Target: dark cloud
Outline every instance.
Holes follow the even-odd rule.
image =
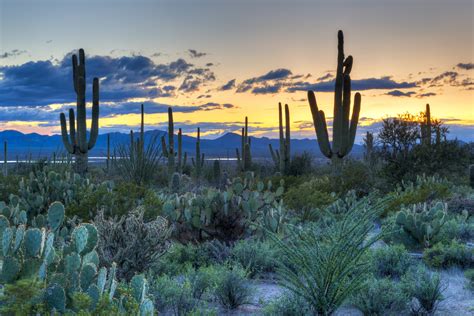
[[[334,77],[335,76],[331,73],[328,73],[318,78],[317,81],[322,81],[330,79]]]
[[[417,97],[420,98],[435,96],[437,95],[437,94],[433,92],[430,92],[426,93],[418,94]]]
[[[458,63],[456,66],[457,68],[465,70],[470,70],[474,69],[474,63]]]
[[[196,51],[198,50],[192,49],[188,49],[188,54],[189,52],[190,57],[195,58],[199,58],[207,55],[207,53],[201,52]]]
[[[4,59],[12,57],[15,57],[26,53],[26,51],[25,50],[21,50],[16,49],[0,54],[0,59]]]
[[[352,90],[359,91],[368,90],[387,89],[400,89],[413,88],[418,86],[415,82],[398,82],[392,79],[388,76],[378,78],[374,78],[360,79],[352,80]],[[292,83],[286,90],[287,92],[304,91],[310,90],[314,91],[325,92],[330,92],[334,91],[335,79],[330,81],[326,81],[315,83],[304,82],[300,82]]]
[[[393,90],[388,92],[385,94],[391,96],[396,97],[410,97],[416,93],[413,91],[404,92],[399,90]]]
[[[102,101],[124,101],[131,98],[149,98],[173,96],[177,89],[166,83],[172,81],[182,81],[179,90],[186,92],[195,91],[208,82],[216,79],[214,73],[207,68],[199,68],[181,58],[169,63],[156,64],[146,56],[125,56],[121,57],[99,56],[87,56],[86,60],[87,76],[87,93],[91,93],[92,77],[99,77],[101,82],[100,97]],[[64,103],[74,101],[75,98],[72,81],[71,52],[56,64],[50,61],[38,61],[12,66],[0,66],[0,74],[3,78],[0,82],[0,106],[13,105],[45,105],[55,103]],[[165,84],[164,88],[159,86]]]
[[[282,86],[279,84],[273,84],[275,85],[271,85],[259,87],[255,87],[252,91],[253,94],[273,94],[278,93],[281,89]]]
[[[221,91],[224,91],[233,89],[234,87],[235,89],[236,83],[236,79],[233,79],[229,81],[218,89]]]
[[[292,73],[289,69],[285,69],[281,68],[279,69],[273,70],[261,76],[248,79],[244,81],[243,80],[243,84],[249,84],[260,83],[268,81],[286,79],[293,74]]]
[[[208,94],[204,95],[200,95],[196,98],[198,99],[207,98],[211,98],[212,96]]]

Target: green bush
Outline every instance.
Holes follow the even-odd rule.
[[[325,230],[315,229],[311,226],[302,229],[296,228],[284,240],[274,234],[269,234],[279,250],[279,265],[277,272],[283,286],[293,293],[306,301],[314,313],[325,315],[331,314],[350,296],[361,287],[370,270],[370,261],[367,257],[370,246],[382,236],[376,235],[367,239],[368,234],[373,230],[373,223],[385,201],[381,201],[374,205],[369,204],[368,199],[362,199],[349,205],[338,221],[331,223]]]
[[[358,291],[353,297],[351,301],[353,305],[359,309],[365,315],[399,315],[401,311],[405,308],[408,300],[399,285],[390,279],[378,279],[372,278],[367,280],[361,290]]]
[[[11,193],[16,195],[18,194],[20,178],[16,175],[9,175],[6,177],[2,175],[0,175],[0,201],[8,201]]]
[[[158,311],[162,312],[164,314],[171,312],[174,315],[185,315],[190,312],[198,306],[199,301],[193,298],[191,284],[185,279],[180,281],[167,275],[165,275],[155,279],[150,290],[153,293]]]
[[[437,268],[445,268],[453,266],[458,266],[464,268],[470,268],[474,267],[474,249],[466,246],[466,245],[455,240],[448,244],[440,243],[435,244],[431,249],[425,249],[423,255],[423,259],[427,265]]]
[[[464,272],[465,277],[468,279],[468,286],[470,289],[474,289],[474,269],[469,269]]]
[[[222,272],[216,286],[214,295],[219,303],[224,307],[232,310],[237,308],[242,305],[250,303],[252,297],[253,291],[247,279],[245,270],[237,266],[234,266]]]
[[[250,278],[261,276],[264,272],[273,272],[275,267],[275,251],[270,246],[270,244],[263,242],[251,240],[241,240],[236,243],[232,249],[232,259],[245,268]]]
[[[46,314],[47,310],[42,299],[44,284],[34,279],[23,279],[11,284],[6,284],[0,297],[0,312],[9,315],[25,315]]]
[[[272,301],[264,307],[263,314],[269,316],[277,315],[278,316],[284,316],[307,315],[312,315],[310,308],[304,300],[300,297],[287,293],[286,293],[277,299]]]
[[[287,206],[294,211],[300,217],[302,221],[315,220],[314,216],[312,216],[312,211],[329,205],[336,200],[335,196],[327,192],[326,192],[329,179],[327,178],[316,178],[293,187],[290,187],[284,195],[284,201]]]
[[[445,180],[435,176],[431,177],[426,176],[418,176],[415,182],[402,182],[395,191],[388,194],[392,199],[385,209],[383,216],[385,216],[401,210],[403,206],[407,206],[431,201],[435,199],[442,200],[451,196],[451,190],[450,192],[451,183]]]
[[[373,267],[374,275],[378,277],[383,277],[400,278],[408,269],[412,261],[410,256],[407,251],[403,245],[392,245],[394,246],[381,247],[373,250],[371,254],[371,258]]]
[[[442,284],[440,274],[430,272],[427,268],[422,265],[419,265],[411,269],[402,277],[401,284],[403,290],[410,298],[414,298],[417,300],[410,305],[412,313],[419,315],[426,315],[424,314],[432,315],[437,310],[439,302],[443,300],[443,292],[446,288],[446,286]]]

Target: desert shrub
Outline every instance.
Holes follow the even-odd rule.
[[[221,274],[216,286],[214,294],[218,302],[224,307],[228,309],[235,309],[242,305],[250,303],[251,301],[253,291],[247,279],[245,270],[238,266],[234,266],[221,272]]]
[[[291,292],[305,300],[311,308],[313,313],[328,315],[335,311],[348,297],[361,288],[364,280],[369,273],[370,261],[367,257],[368,250],[372,244],[382,236],[376,235],[367,239],[368,234],[373,228],[373,223],[384,201],[380,201],[376,204],[369,204],[368,199],[361,199],[348,208],[338,221],[332,222],[325,230],[314,229],[310,226],[300,229],[296,227],[284,241],[274,234],[269,234],[270,238],[274,241],[279,251],[280,264],[277,269],[277,273],[282,285]]]
[[[320,179],[316,178],[294,187],[290,187],[284,194],[284,202],[290,209],[294,210],[301,219],[303,221],[314,219],[312,214],[314,210],[325,207],[335,201],[335,196],[325,191],[328,187],[324,188],[322,192],[321,189],[327,181],[327,178]]]
[[[197,250],[201,258],[205,258],[206,264],[222,264],[226,262],[231,256],[231,248],[224,243],[216,239],[215,239],[199,244],[199,245]]]
[[[464,211],[467,212],[468,217],[474,216],[474,195],[472,196],[463,197],[461,196],[456,196],[448,200],[447,201],[448,206],[448,210],[450,213],[462,215]]]
[[[365,315],[399,315],[401,311],[405,308],[408,301],[400,286],[395,282],[389,279],[383,278],[384,279],[369,278],[364,284],[364,286],[358,291],[356,293],[351,300],[351,303],[361,311]]]
[[[442,227],[440,231],[440,241],[448,242],[454,239],[458,239],[464,241],[471,241],[474,237],[474,217],[468,217],[466,210],[462,215],[448,215],[445,223]]]
[[[171,313],[171,315],[186,315],[198,306],[199,301],[193,298],[191,284],[186,279],[180,280],[176,278],[172,278],[169,276],[165,275],[155,279],[150,290],[154,296],[157,309],[164,314]]]
[[[416,298],[415,302],[410,303],[411,312],[417,315],[422,315],[426,314],[431,315],[437,310],[439,302],[443,300],[443,292],[446,288],[446,286],[442,284],[441,278],[439,274],[430,272],[427,268],[422,265],[419,265],[411,269],[402,277],[401,284],[403,291],[411,298]]]
[[[402,242],[406,246],[410,248],[422,248],[431,246],[442,239],[441,229],[446,221],[446,208],[445,204],[439,202],[430,206],[426,204],[413,205],[411,208],[406,208],[396,214],[394,225],[394,229],[398,229],[398,232],[394,233],[393,238]]]
[[[474,269],[469,269],[465,271],[464,274],[468,281],[468,286],[470,289],[474,289]]]
[[[263,313],[264,315],[271,316],[275,315],[280,316],[311,315],[311,309],[304,300],[300,297],[287,293],[283,294],[283,295],[267,304],[264,308]]]
[[[200,267],[199,269],[191,269],[187,272],[186,277],[191,287],[191,291],[192,295],[195,299],[201,300],[202,299],[215,289],[217,282],[220,277],[220,273],[222,272],[222,268],[212,265],[204,267]]]
[[[425,249],[423,255],[423,259],[427,265],[437,268],[445,268],[453,266],[458,266],[464,268],[470,268],[474,267],[474,248],[471,248],[460,242],[453,240],[450,244],[440,243],[436,243],[433,247],[429,249]]]
[[[451,194],[450,188],[451,184],[447,181],[438,177],[428,177],[424,175],[417,177],[415,182],[406,181],[398,185],[397,189],[389,194],[393,198],[387,206],[387,207],[384,211],[384,216],[396,212],[400,211],[403,206],[407,206],[415,204],[429,202],[435,199],[440,200],[448,198]]]
[[[304,175],[313,173],[312,172],[312,162],[313,158],[311,154],[305,151],[304,153],[294,155],[291,159],[289,170],[289,175],[298,176]]]
[[[392,246],[382,247],[374,249],[371,254],[371,258],[372,262],[374,275],[378,277],[383,277],[400,278],[408,269],[411,263],[411,258],[407,251],[403,245],[394,245]]]
[[[275,265],[275,251],[271,248],[269,243],[251,240],[243,240],[236,243],[232,249],[232,259],[245,268],[250,278],[261,276],[262,273],[274,271]]]
[[[0,201],[8,201],[10,196],[10,194],[18,194],[19,187],[19,183],[20,179],[17,175],[10,175],[6,176],[0,175]]]
[[[138,184],[145,184],[150,182],[156,177],[156,173],[160,170],[160,160],[162,156],[162,152],[161,143],[158,137],[154,136],[143,144],[138,140],[132,143],[124,144],[119,144],[117,147],[117,159],[113,159],[113,167],[121,176],[124,180]]]
[[[340,194],[344,194],[349,191],[354,191],[358,197],[364,196],[370,193],[373,189],[374,184],[371,176],[370,169],[362,162],[358,160],[349,160],[345,162],[340,175],[334,175],[335,179],[334,191]]]
[[[105,265],[109,265],[113,262],[117,263],[118,267],[117,274],[119,278],[130,280],[135,274],[144,272],[148,269],[165,253],[168,248],[168,241],[171,231],[165,218],[157,217],[154,221],[145,222],[143,218],[144,214],[143,209],[135,209],[127,215],[120,218],[108,219],[105,218],[103,212],[99,213],[94,222],[97,228],[99,238],[97,251],[101,262]]]
[[[46,313],[46,307],[42,299],[44,284],[34,279],[23,279],[10,284],[6,284],[3,289],[3,293],[0,297],[0,313],[8,315],[30,315]]]

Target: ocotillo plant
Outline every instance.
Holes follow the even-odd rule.
[[[237,158],[238,166],[241,171],[247,171],[251,169],[252,160],[251,159],[251,143],[250,138],[248,135],[248,117],[245,117],[245,126],[242,130],[241,141],[241,152],[242,156],[241,157],[238,149],[236,149],[236,154]]]
[[[166,144],[164,136],[163,135],[161,139],[163,156],[167,158],[168,160],[168,172],[170,178],[175,171],[175,162],[174,139],[174,125],[172,109],[170,106],[168,109],[168,147]]]
[[[179,128],[178,133],[178,152],[177,171],[180,173],[182,173],[186,166],[187,157],[187,153],[185,151],[183,156],[182,145],[182,130],[183,129]]]
[[[272,144],[269,144],[269,149],[273,160],[277,169],[283,174],[288,174],[290,166],[291,161],[290,134],[290,118],[288,104],[285,104],[285,133],[283,130],[283,126],[282,107],[280,102],[279,105],[279,150],[273,150]]]
[[[218,187],[220,186],[221,178],[221,172],[220,161],[218,160],[214,160],[213,165],[213,179],[215,183],[216,187]]]
[[[93,79],[92,121],[89,141],[87,141],[86,107],[85,94],[86,82],[85,59],[84,49],[79,49],[79,63],[77,55],[72,56],[74,90],[77,96],[77,119],[73,109],[69,109],[69,116],[70,130],[68,135],[66,120],[64,113],[60,114],[62,140],[67,151],[71,154],[75,156],[75,160],[76,172],[83,174],[87,172],[88,168],[88,151],[93,148],[98,138],[99,122],[99,81],[97,77]]]
[[[432,126],[430,108],[429,104],[426,104],[426,109],[423,116],[424,116],[424,120],[421,124],[421,136],[422,144],[427,145],[427,146],[431,145],[431,138]]]
[[[203,152],[201,155],[200,142],[200,129],[198,126],[197,132],[196,147],[195,158],[192,158],[192,163],[194,167],[194,170],[196,178],[199,179],[201,175],[202,169],[204,165],[204,160],[205,156]]]
[[[308,99],[310,106],[318,142],[320,149],[324,156],[332,160],[335,170],[338,171],[344,157],[349,154],[353,146],[356,134],[361,104],[361,94],[356,92],[355,96],[351,119],[349,122],[351,101],[351,81],[350,74],[353,62],[353,56],[348,56],[345,60],[344,54],[343,31],[338,31],[338,49],[337,68],[335,86],[334,115],[332,148],[329,140],[329,136],[324,112],[318,108],[314,92],[308,90]]]
[[[144,108],[144,104],[141,104],[141,116],[140,133],[140,143],[139,148],[143,154],[144,146],[144,141],[145,143],[144,136],[144,115],[145,117]]]

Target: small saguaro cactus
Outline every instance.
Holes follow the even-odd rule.
[[[195,169],[195,177],[199,179],[201,175],[202,169],[204,165],[204,160],[205,156],[203,152],[201,155],[200,142],[200,129],[198,126],[197,131],[196,147],[195,158],[190,158],[192,159],[192,163]]]
[[[187,156],[187,152],[183,152],[185,153],[183,155],[182,144],[182,130],[183,129],[179,128],[178,133],[178,152],[177,171],[180,173],[182,173],[186,166]]]
[[[73,77],[74,89],[77,96],[77,119],[73,109],[69,109],[69,120],[70,130],[68,136],[65,113],[61,113],[60,117],[62,140],[67,151],[75,157],[76,172],[80,174],[85,174],[88,169],[88,153],[95,145],[98,137],[99,125],[99,82],[98,78],[93,78],[92,109],[92,120],[89,141],[87,141],[86,106],[85,96],[86,82],[85,59],[84,49],[79,49],[79,62],[77,55],[72,55]]]
[[[359,117],[361,102],[361,97],[360,93],[355,93],[354,105],[352,111],[352,116],[350,120],[351,92],[351,81],[350,74],[353,62],[353,56],[348,56],[345,60],[344,55],[344,50],[343,31],[338,31],[338,53],[335,86],[334,115],[332,148],[330,141],[324,112],[318,108],[314,92],[308,90],[308,99],[310,106],[318,142],[320,149],[324,156],[332,160],[336,170],[338,171],[344,157],[349,154],[354,144]]]
[[[238,149],[236,149],[236,154],[237,158],[238,166],[241,171],[247,171],[251,169],[251,163],[252,165],[251,156],[251,150],[250,152],[251,145],[251,141],[249,136],[248,135],[248,117],[245,117],[245,126],[242,130],[241,134],[241,152],[240,154]]]
[[[426,103],[426,109],[423,116],[424,116],[424,120],[421,124],[421,132],[422,144],[427,145],[431,145],[432,124],[431,120],[430,105]]]
[[[285,134],[283,128],[282,107],[280,102],[279,104],[279,150],[273,150],[272,144],[269,144],[269,148],[271,155],[276,167],[283,174],[287,174],[289,171],[291,161],[290,134],[290,117],[288,104],[285,104]]]
[[[6,177],[8,174],[8,161],[7,156],[8,152],[7,151],[7,145],[8,147],[7,141],[4,141],[4,156],[3,171],[3,175]]]
[[[373,133],[367,131],[364,140],[364,145],[365,151],[364,156],[364,160],[369,163],[373,161],[372,160],[374,152],[373,153],[374,147],[374,138]]]
[[[174,139],[174,125],[172,108],[170,106],[168,109],[168,147],[166,144],[164,136],[163,135],[161,139],[163,156],[164,155],[168,160],[168,171],[170,178],[172,175],[175,171],[175,162]]]

